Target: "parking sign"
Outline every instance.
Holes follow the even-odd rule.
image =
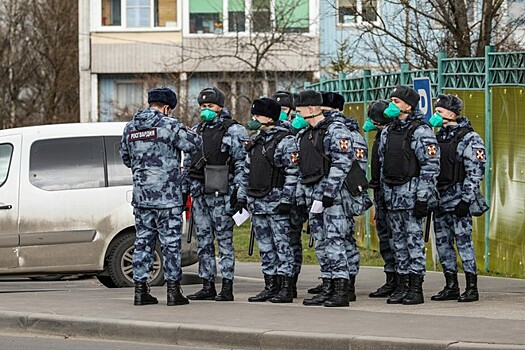
[[[430,78],[426,77],[419,78],[413,78],[413,86],[420,96],[419,107],[420,110],[425,117],[425,121],[427,124],[433,113],[432,103],[431,88]]]

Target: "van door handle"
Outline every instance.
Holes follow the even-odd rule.
[[[12,209],[12,205],[2,205],[1,207],[0,205],[0,209]]]

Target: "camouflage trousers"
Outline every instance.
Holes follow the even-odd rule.
[[[290,220],[289,215],[280,215],[274,214],[270,215],[264,214],[256,214],[252,216],[252,224],[255,231],[255,235],[261,258],[262,272],[266,275],[279,275],[288,277],[292,277],[294,273],[294,256],[290,244]]]
[[[193,198],[192,213],[197,237],[197,241],[199,265],[199,277],[213,282],[217,274],[214,240],[216,236],[219,253],[219,266],[221,274],[223,278],[233,280],[235,263],[233,241],[233,230],[234,222],[231,216],[225,215],[226,201],[228,197],[224,196],[206,195],[203,195]]]
[[[349,228],[345,237],[345,247],[348,265],[349,276],[357,276],[359,271],[360,257],[355,238],[354,239],[355,229],[355,221],[353,217],[348,220],[348,226]]]
[[[375,206],[375,221],[379,242],[379,246],[380,254],[384,261],[384,272],[396,272],[395,256],[393,248],[393,243],[391,231],[388,225],[386,211]]]
[[[472,216],[462,217],[458,217],[452,212],[436,212],[434,216],[434,229],[436,237],[436,244],[440,262],[443,268],[444,272],[458,272],[457,258],[454,244],[456,244],[459,255],[461,259],[464,271],[475,274],[477,273],[476,258],[472,237]]]
[[[342,204],[336,205],[324,209],[322,213],[310,213],[310,223],[311,233],[316,241],[315,252],[320,265],[321,273],[321,278],[334,279],[340,278],[349,279],[348,266],[348,262],[346,252],[345,238],[349,230],[349,220],[345,213]]]
[[[387,223],[392,232],[394,249],[397,266],[397,272],[400,274],[412,274],[425,275],[426,256],[423,232],[423,226],[424,218],[418,219],[414,216],[413,209],[407,210],[396,210],[387,212]]]
[[[178,282],[182,279],[181,260],[182,217],[180,208],[162,209],[148,209],[134,208],[136,235],[134,248],[132,268],[133,268],[133,277],[136,282],[147,282],[154,263],[154,257],[156,241],[157,235],[161,244],[163,259],[163,268],[165,280]]]
[[[292,249],[294,258],[294,274],[299,274],[301,270],[303,257],[302,250],[302,241],[301,239],[303,227],[304,222],[307,220],[307,216],[305,217],[295,209],[297,208],[292,208],[292,210],[290,213],[290,245]]]

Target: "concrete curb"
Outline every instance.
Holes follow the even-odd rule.
[[[188,324],[142,321],[131,321],[116,319],[107,319],[49,314],[0,311],[0,330],[7,332],[22,332],[84,338],[144,342],[185,346],[194,346],[216,348],[256,349],[325,350],[408,350],[412,349],[425,350],[525,350],[525,345],[475,343],[441,340],[428,340],[424,339],[345,335],[337,334],[296,332],[228,327],[218,327],[195,324]]]

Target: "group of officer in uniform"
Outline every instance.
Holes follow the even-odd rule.
[[[472,215],[480,215],[488,209],[479,189],[484,173],[485,154],[483,142],[465,117],[461,117],[462,101],[454,95],[438,95],[435,113],[427,124],[418,108],[419,94],[408,86],[395,86],[390,95],[390,101],[376,101],[370,104],[363,131],[377,130],[371,154],[371,181],[367,181],[368,147],[356,120],[343,115],[344,97],[337,93],[306,90],[295,93],[277,91],[273,96],[254,100],[251,107],[252,118],[246,126],[254,134],[250,138],[246,128],[235,120],[224,106],[225,94],[215,87],[203,89],[196,98],[200,106],[200,122],[189,130],[179,120],[168,116],[177,103],[176,93],[167,88],[155,88],[148,93],[149,108],[139,111],[124,129],[120,150],[123,161],[133,172],[133,202],[137,234],[133,259],[133,275],[135,283],[135,305],[155,304],[159,301],[149,293],[147,281],[152,264],[157,234],[162,246],[164,272],[168,288],[168,305],[188,304],[190,300],[234,301],[233,287],[235,262],[233,244],[233,214],[246,210],[250,213],[252,226],[260,253],[264,289],[247,300],[253,302],[291,303],[297,296],[297,283],[302,263],[301,236],[305,223],[315,243],[315,251],[320,267],[321,285],[308,289],[314,296],[303,300],[303,305],[347,306],[356,299],[355,286],[360,260],[355,238],[355,217],[363,214],[373,205],[381,255],[385,263],[386,283],[368,296],[388,298],[387,303],[419,304],[424,302],[422,289],[426,259],[423,232],[424,221],[434,215],[437,248],[446,283],[444,289],[433,296],[432,300],[478,301],[476,262],[472,239]],[[192,214],[197,238],[199,267],[202,289],[184,298],[180,288],[181,273],[180,260],[182,216],[189,195],[192,199]],[[462,261],[467,283],[466,292],[459,294],[455,245]],[[214,238],[218,247],[218,264],[222,279],[220,293],[214,288],[217,271]],[[369,185],[373,190],[373,204],[368,195]],[[440,127],[436,137],[431,127]],[[184,152],[184,168],[179,169]]]

